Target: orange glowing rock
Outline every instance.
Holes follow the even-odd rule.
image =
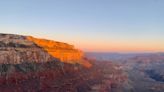
[[[52,56],[59,59],[61,61],[66,63],[75,64],[77,63],[89,68],[89,67],[93,66],[87,61],[82,60],[83,54],[83,52],[79,50],[74,48],[74,46],[64,43],[53,41],[52,40],[40,39],[29,36],[28,35],[27,40],[34,42],[37,45],[42,48]]]

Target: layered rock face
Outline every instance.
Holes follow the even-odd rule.
[[[51,40],[41,39],[35,38],[30,36],[26,38],[28,39],[27,40],[34,42],[34,43],[42,48],[46,51],[51,55],[61,60],[62,61],[74,61],[81,60],[81,59],[83,55],[84,54],[80,51],[74,48],[73,46],[66,43],[56,42]]]
[[[87,67],[89,67],[92,65],[86,61],[82,60],[83,54],[80,50],[74,48],[74,46],[64,43],[53,41],[52,40],[40,39],[29,36],[24,36],[9,34],[0,34],[0,63],[3,64],[8,64],[6,63],[13,64],[18,64],[24,62],[39,62],[39,63],[43,62],[47,62],[55,60],[59,60],[63,62],[68,63],[74,64],[76,63],[81,64]]]

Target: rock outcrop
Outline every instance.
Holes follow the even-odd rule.
[[[18,64],[24,62],[37,62],[39,63],[44,62],[48,62],[56,60],[60,60],[62,62],[66,63],[75,64],[77,63],[83,65],[87,67],[90,67],[91,65],[89,62],[82,60],[83,56],[83,52],[79,50],[74,48],[75,47],[66,43],[58,42],[50,40],[42,39],[35,38],[31,36],[24,36],[9,34],[0,34],[0,63],[3,64]]]

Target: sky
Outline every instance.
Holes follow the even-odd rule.
[[[164,52],[164,0],[0,0],[0,33],[7,33],[25,35],[30,35],[41,38],[45,38],[57,41],[65,42],[71,44],[75,45],[75,47],[80,49],[84,51],[103,52]]]

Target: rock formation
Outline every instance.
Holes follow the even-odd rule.
[[[73,48],[75,47],[66,43],[63,43],[50,40],[42,39],[35,38],[31,36],[24,36],[9,34],[0,34],[0,63],[3,64],[18,64],[24,62],[37,62],[39,63],[44,62],[48,62],[56,60],[59,60],[65,63],[76,64],[76,63],[89,67],[92,65],[86,61],[82,60],[83,56],[83,52],[80,51],[80,50]]]
[[[126,79],[126,77],[123,73],[121,69],[117,65],[110,62],[98,61],[91,60],[83,57],[83,53],[79,50],[74,48],[74,46],[64,43],[44,39],[40,39],[29,36],[24,36],[8,34],[0,34],[0,92],[121,92],[120,90],[118,91],[115,89],[121,89],[124,87],[123,84]]]

